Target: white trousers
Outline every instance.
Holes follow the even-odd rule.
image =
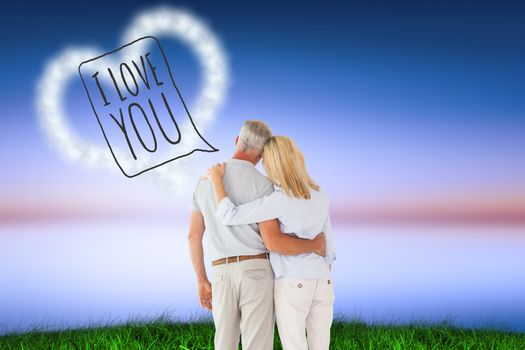
[[[274,274],[269,261],[265,259],[249,259],[242,261],[212,266],[212,311],[215,327],[214,349],[219,350],[238,350],[239,336],[241,336],[243,350],[273,350],[274,332],[274,302],[273,298],[274,284]]]
[[[331,279],[304,280],[282,277],[275,281],[275,288],[274,293],[276,318],[279,335],[284,350],[329,350],[330,336],[330,329],[333,319],[333,305],[335,298],[333,286]]]

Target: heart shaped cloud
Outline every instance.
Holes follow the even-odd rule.
[[[223,104],[229,84],[229,68],[225,53],[219,40],[202,20],[184,10],[166,7],[161,7],[139,13],[125,31],[121,39],[122,45],[144,36],[167,36],[179,40],[188,45],[199,61],[203,74],[202,88],[193,106],[189,106],[195,126],[202,132],[212,121],[219,107]],[[66,159],[94,168],[102,168],[117,172],[114,161],[109,150],[105,147],[91,144],[78,135],[69,123],[64,107],[64,100],[68,85],[73,77],[78,78],[78,64],[101,54],[102,50],[84,47],[67,47],[48,62],[37,84],[36,109],[42,129],[56,150],[63,154]],[[184,158],[150,171],[147,177],[163,187],[181,191],[188,188],[190,175],[188,158]],[[194,139],[189,138],[186,142],[190,143],[187,147],[193,147]]]

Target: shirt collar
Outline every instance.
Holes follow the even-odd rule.
[[[255,166],[252,162],[245,160],[238,159],[232,158],[227,161],[227,162],[240,164],[242,165],[246,165],[251,167],[255,167]]]

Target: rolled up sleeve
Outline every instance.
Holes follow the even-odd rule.
[[[229,198],[230,197],[226,197],[222,199],[217,207],[216,214],[216,216],[220,219],[222,223],[228,225],[228,223],[232,221],[232,218],[236,215],[237,209],[237,208]]]
[[[330,265],[336,260],[335,248],[333,238],[333,234],[330,216],[328,215],[323,231],[325,233],[326,239],[326,253],[325,257],[324,257],[327,264]]]

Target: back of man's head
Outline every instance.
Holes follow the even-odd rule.
[[[264,122],[259,120],[246,120],[239,133],[238,137],[237,150],[246,153],[250,153],[257,156],[261,155],[264,145],[267,140],[272,137],[272,132],[268,125]]]

